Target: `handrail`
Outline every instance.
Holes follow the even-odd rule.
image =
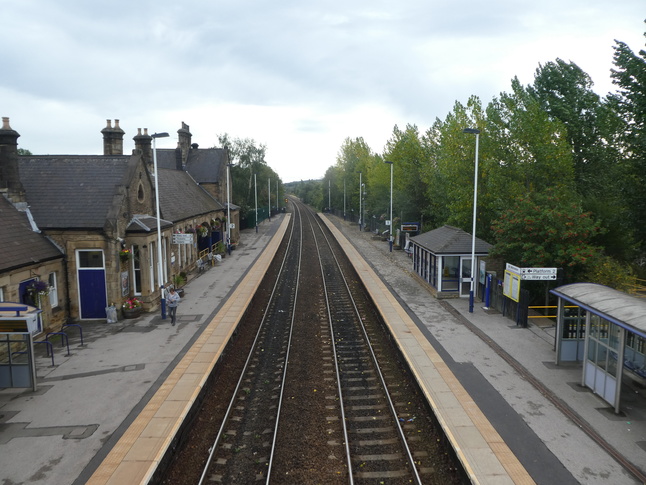
[[[527,319],[536,318],[557,318],[557,315],[528,315]],[[554,309],[558,307],[555,305],[550,305],[548,306],[529,306],[528,309]],[[579,308],[579,306],[577,305],[565,305],[564,308]]]

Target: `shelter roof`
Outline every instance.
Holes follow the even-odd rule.
[[[552,293],[570,302],[634,332],[646,338],[646,300],[628,294],[602,285],[591,283],[575,283],[552,289]]]
[[[435,254],[470,254],[472,246],[472,235],[456,227],[446,225],[441,227],[410,238],[413,243],[426,249]],[[475,254],[488,254],[493,246],[485,241],[475,237]]]

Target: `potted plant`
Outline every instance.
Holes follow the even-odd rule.
[[[122,305],[122,311],[125,319],[131,319],[139,317],[143,312],[143,307],[140,300],[135,297],[133,297],[126,300]]]
[[[176,274],[171,277],[171,281],[175,289],[181,298],[182,297],[184,296],[184,290],[182,287],[186,282],[186,274],[182,272],[183,273]]]
[[[223,255],[225,254],[225,247],[223,242],[222,241],[218,241],[215,245],[214,251],[218,254]]]

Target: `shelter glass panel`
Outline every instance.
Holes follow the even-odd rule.
[[[444,256],[442,259],[442,284],[441,291],[459,291],[460,269],[460,256]]]

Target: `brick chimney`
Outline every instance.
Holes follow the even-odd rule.
[[[25,196],[25,192],[20,179],[19,166],[18,143],[19,133],[12,129],[10,126],[8,117],[2,117],[2,127],[0,130],[0,191],[5,192],[10,201],[14,203],[19,202],[26,202]]]
[[[103,135],[104,155],[123,155],[123,137],[125,133],[119,126],[119,120],[115,118],[115,125],[113,128],[110,118],[107,121],[107,126],[101,131]]]
[[[178,131],[178,147],[181,151],[181,165],[183,170],[186,166],[189,152],[191,148],[191,139],[192,135],[189,130],[189,127],[186,123],[182,122],[182,127]]]
[[[147,165],[152,165],[152,137],[148,133],[148,129],[144,127],[142,135],[142,129],[138,127],[138,133],[133,139],[135,142],[135,150],[141,150],[143,159]]]

